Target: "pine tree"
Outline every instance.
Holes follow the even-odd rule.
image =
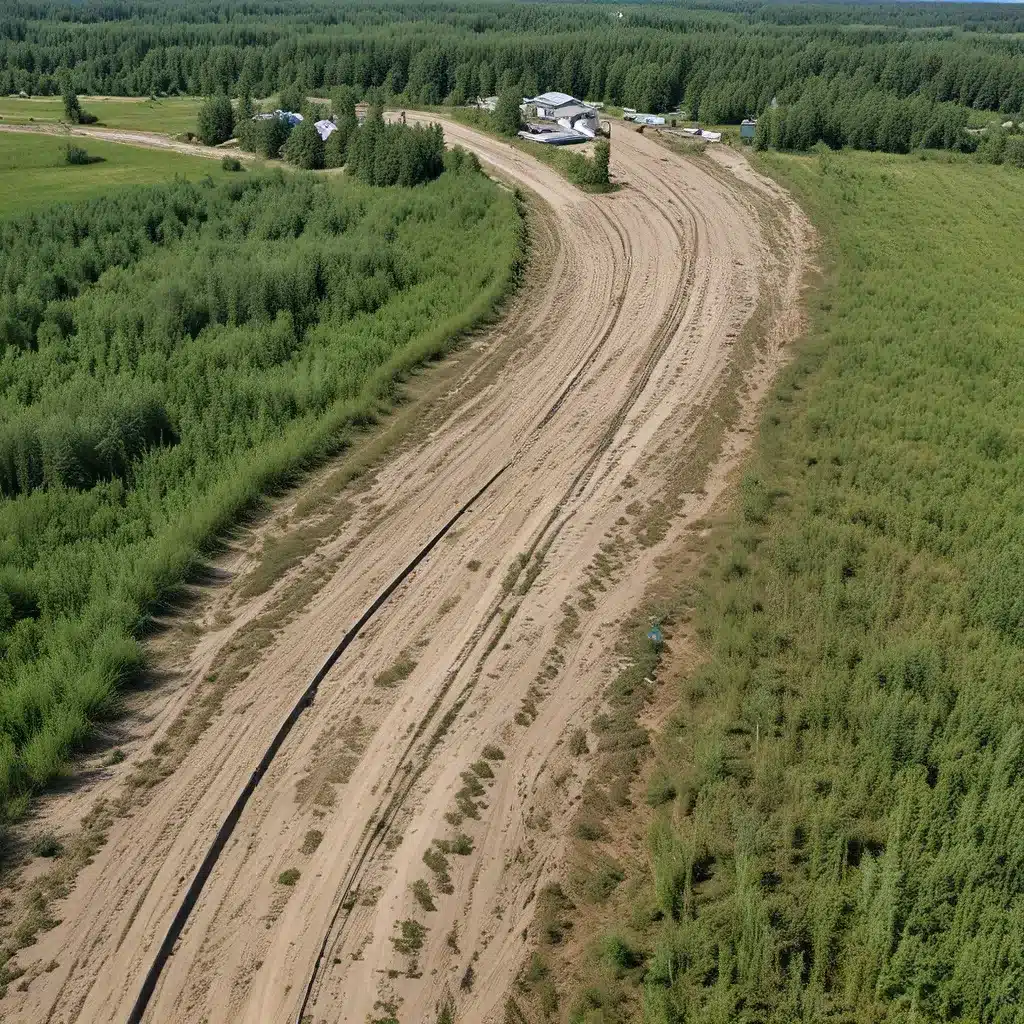
[[[75,124],[79,123],[81,111],[80,103],[76,94],[68,88],[63,95],[64,115],[68,122]]]
[[[519,90],[515,88],[510,88],[502,91],[498,99],[493,116],[495,127],[501,134],[510,137],[516,136],[522,125]]]
[[[197,121],[197,136],[206,145],[218,145],[231,138],[234,125],[234,111],[229,97],[223,94],[208,97],[200,108]]]
[[[283,156],[289,162],[302,169],[310,170],[323,168],[325,162],[324,143],[313,121],[306,119],[293,128],[283,148]]]
[[[305,104],[305,98],[303,92],[296,84],[282,88],[279,95],[280,109],[292,112],[299,112]]]
[[[342,86],[331,91],[330,97],[333,113],[339,124],[341,119],[349,117],[355,119],[356,95],[353,89],[348,86]]]
[[[330,134],[324,145],[324,166],[329,168],[342,166],[346,164],[349,143],[358,127],[355,115],[352,113],[339,116],[337,118],[335,131]]]

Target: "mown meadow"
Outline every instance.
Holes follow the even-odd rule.
[[[399,397],[399,379],[413,365],[443,353],[459,333],[488,316],[516,278],[525,245],[518,201],[465,162],[453,161],[451,170],[419,188],[375,188],[350,180],[277,172],[122,190],[85,202],[59,205],[0,223],[0,650],[0,803],[6,820],[23,813],[32,794],[62,772],[96,720],[116,712],[118,688],[143,664],[138,641],[151,615],[167,605],[226,528],[303,469],[339,449],[351,424],[368,421]]]
[[[63,201],[87,199],[104,195],[117,186],[156,184],[184,177],[197,181],[208,176],[219,182],[228,176],[219,161],[165,150],[148,149],[85,138],[74,139],[96,161],[85,165],[71,165],[65,158],[68,139],[45,135],[6,133],[0,136],[0,218],[50,205],[56,196]]]
[[[638,829],[639,856],[623,858],[603,893],[605,932],[589,949],[575,989],[552,995],[559,932],[521,979],[551,1016],[578,1022],[834,1022],[1020,1021],[1024,997],[1024,380],[1021,361],[1024,332],[1024,193],[1019,172],[961,162],[824,151],[813,157],[764,154],[759,165],[794,191],[822,232],[824,278],[812,291],[809,333],[767,407],[755,456],[740,489],[734,518],[720,530],[698,591],[695,621],[706,657],[676,682],[679,701],[664,730],[655,733],[635,808],[612,811],[605,833],[594,827],[580,846],[613,852],[629,849],[628,829]]]
[[[95,124],[100,127],[174,134],[192,130],[202,101],[198,97],[183,96],[161,97],[141,97],[81,96],[81,106],[96,118]],[[31,122],[58,122],[67,120],[62,97],[55,95],[26,97],[12,96],[0,96],[0,123],[23,124]]]

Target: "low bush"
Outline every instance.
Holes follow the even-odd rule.
[[[54,858],[60,856],[63,852],[64,846],[53,832],[46,832],[37,837],[31,845],[31,851],[34,856],[49,858]]]
[[[72,165],[87,165],[104,161],[102,157],[91,155],[81,146],[70,143],[65,146],[65,163]]]

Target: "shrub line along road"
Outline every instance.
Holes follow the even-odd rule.
[[[569,756],[564,738],[597,710],[621,622],[638,603],[664,552],[722,493],[756,423],[756,407],[800,324],[799,294],[810,230],[789,197],[730,152],[687,161],[629,130],[613,137],[612,172],[626,187],[612,195],[588,197],[531,157],[458,124],[443,123],[448,141],[472,148],[497,175],[536,192],[546,224],[536,233],[543,253],[514,309],[487,338],[468,375],[448,394],[441,424],[391,456],[353,501],[354,513],[305,563],[264,595],[211,602],[202,638],[176,670],[181,684],[159,709],[135,760],[163,736],[225,650],[305,571],[330,567],[318,594],[290,619],[177,768],[126,818],[116,819],[106,844],[53,913],[60,921],[30,952],[52,968],[3,1001],[4,1020],[100,1022],[125,1021],[167,928],[225,815],[289,711],[340,636],[462,504],[506,462],[509,467],[407,579],[330,670],[256,789],[210,875],[153,993],[147,1021],[294,1021],[308,983],[308,1019],[360,1022],[394,1004],[402,1021],[432,1021],[442,1000],[455,998],[459,1020],[498,1020],[523,952],[535,894],[557,869],[587,761]],[[726,438],[699,494],[687,495],[664,539],[646,547],[635,540],[647,504],[659,498],[684,446],[700,432],[729,373],[738,336],[754,313],[768,326],[759,353],[744,370],[740,421]],[[459,825],[474,841],[471,855],[449,857],[452,893],[442,895],[422,856],[433,840],[456,832],[446,821],[465,771],[488,743],[503,749],[478,818]],[[429,928],[412,958],[394,947],[395,923],[412,917]],[[407,679],[387,688],[373,683],[406,650],[416,663]],[[426,914],[411,896],[410,884],[428,880],[437,909]],[[130,768],[127,764],[87,794],[115,797]],[[581,606],[579,590],[611,550],[615,559]],[[511,591],[503,584],[523,553],[532,560]],[[70,824],[87,806],[72,794],[62,808]],[[554,675],[544,673],[545,659],[557,645],[561,662]],[[313,828],[323,835],[315,850],[303,853],[304,837]],[[295,866],[301,873],[293,887],[279,884],[278,875]],[[566,603],[575,607],[579,623],[563,630]],[[259,559],[253,550],[231,567],[242,572]],[[459,987],[470,962],[474,983]]]

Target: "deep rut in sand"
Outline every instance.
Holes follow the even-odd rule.
[[[537,193],[556,242],[544,273],[508,322],[492,331],[493,368],[485,345],[474,380],[453,388],[436,423],[384,462],[368,485],[336,495],[352,509],[299,566],[262,595],[245,598],[241,586],[208,617],[201,641],[177,669],[183,682],[149,728],[148,743],[159,742],[211,672],[307,576],[317,581],[305,602],[279,614],[258,653],[176,769],[152,788],[147,801],[113,824],[106,844],[55,911],[62,923],[41,937],[31,956],[57,965],[0,1002],[5,1021],[125,1021],[170,923],[229,809],[338,637],[400,573],[389,599],[324,675],[314,703],[299,716],[250,795],[196,899],[152,992],[147,1021],[363,1021],[370,1017],[432,1022],[447,1002],[461,1021],[495,1019],[521,960],[535,892],[558,866],[568,815],[586,778],[586,759],[567,760],[564,739],[596,711],[618,630],[679,530],[700,516],[724,486],[749,434],[727,438],[701,492],[687,495],[660,540],[643,539],[643,520],[738,364],[738,339],[756,311],[769,328],[742,359],[747,420],[797,326],[808,228],[790,199],[736,157],[681,159],[641,134],[616,129],[611,169],[625,187],[610,196],[586,196],[522,152],[448,122],[447,139],[474,149],[494,172]],[[503,466],[507,468],[410,572],[403,572],[441,526]]]

